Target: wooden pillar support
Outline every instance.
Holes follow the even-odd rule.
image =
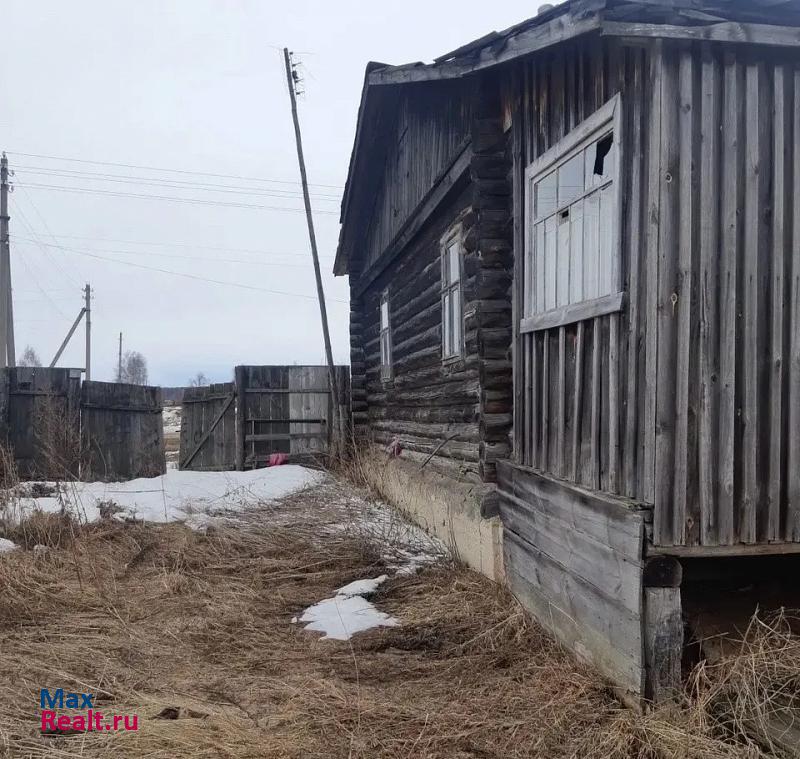
[[[680,586],[682,578],[682,567],[677,559],[670,557],[653,557],[644,566],[644,632],[646,675],[646,696],[655,703],[662,702],[674,698],[681,688],[681,664],[684,641]]]

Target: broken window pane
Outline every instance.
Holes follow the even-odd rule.
[[[587,189],[601,185],[612,178],[615,170],[615,153],[613,137],[613,133],[609,133],[585,149],[585,185]]]

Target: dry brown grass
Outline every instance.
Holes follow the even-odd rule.
[[[0,755],[15,757],[448,757],[764,757],[768,748],[749,715],[757,704],[776,703],[775,687],[797,694],[797,642],[789,633],[769,642],[777,626],[753,629],[749,648],[733,669],[697,672],[695,695],[684,704],[642,718],[621,707],[588,668],[581,667],[529,621],[506,591],[472,572],[441,563],[414,576],[396,577],[382,587],[375,603],[401,620],[401,626],[359,634],[350,643],[323,640],[289,622],[295,614],[350,581],[383,572],[383,552],[356,531],[320,529],[331,521],[322,502],[302,493],[278,505],[252,511],[243,524],[197,533],[178,525],[152,526],[105,521],[80,528],[62,518],[18,528],[53,547],[47,551],[19,550],[0,559]],[[140,731],[44,738],[38,731],[38,691],[43,687],[94,691],[104,713],[139,714]],[[156,718],[168,708],[177,719]]]

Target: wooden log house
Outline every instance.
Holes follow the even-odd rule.
[[[501,550],[506,581],[537,618],[633,697],[661,697],[678,684],[685,630],[700,629],[730,583],[768,588],[782,602],[780,583],[796,571],[800,540],[800,9],[787,0],[569,0],[503,32],[487,35],[428,64],[367,66],[341,220],[342,225],[334,272],[351,276],[352,417],[358,438],[383,447],[395,440],[404,449],[396,463],[382,454],[381,478],[391,466],[396,497],[413,511],[433,502],[425,522],[452,542],[467,562],[499,577],[498,561],[486,561],[486,551]],[[489,523],[503,525],[487,546],[480,533]]]

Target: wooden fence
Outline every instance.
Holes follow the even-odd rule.
[[[0,437],[13,453],[19,475],[26,479],[48,479],[119,480],[165,473],[165,462],[160,388],[90,381],[81,383],[81,369],[30,367],[0,369]]]
[[[184,399],[181,434],[180,468],[194,470],[243,470],[264,466],[272,453],[288,453],[293,462],[313,463],[329,456],[333,436],[333,402],[327,366],[240,366],[235,368],[235,382],[187,390]],[[341,397],[338,404],[346,410],[349,406],[349,367],[339,365],[336,369]]]
[[[128,479],[156,476],[166,471],[161,398],[160,388],[119,383],[87,381],[82,383],[80,410],[83,459],[80,474],[84,480]]]

